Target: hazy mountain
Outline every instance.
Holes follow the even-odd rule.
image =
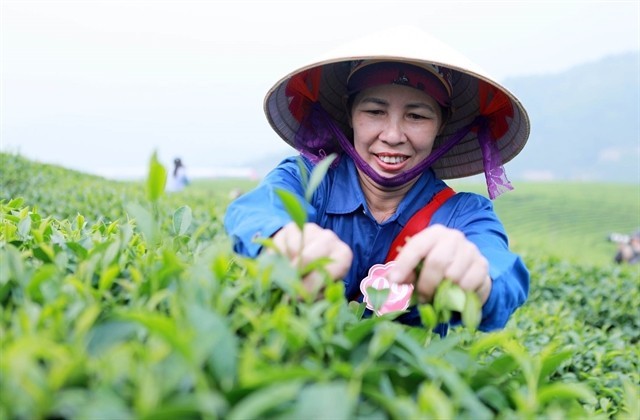
[[[508,79],[503,83],[522,100],[529,113],[532,126],[530,139],[523,152],[507,165],[509,176],[514,179],[533,178],[548,178],[566,180],[579,179],[624,182],[640,182],[640,56],[638,52],[605,57],[598,61],[584,64],[558,74]]]
[[[575,67],[560,73],[507,79],[502,83],[520,99],[528,111],[531,121],[531,135],[522,153],[506,165],[508,176],[514,180],[581,180],[627,182],[640,182],[640,52],[631,52],[624,54],[611,56]],[[274,166],[285,156],[295,152],[291,149],[273,154],[251,164],[261,175]]]

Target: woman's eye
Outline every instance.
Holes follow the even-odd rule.
[[[413,113],[409,114],[409,116],[410,119],[420,120],[424,119],[428,119],[428,117],[423,115]]]
[[[370,110],[365,110],[366,113],[373,115],[381,115],[385,112],[383,110],[375,109],[368,109]]]

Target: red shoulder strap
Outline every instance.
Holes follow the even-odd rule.
[[[386,258],[386,262],[394,260],[397,256],[401,247],[404,245],[409,238],[424,229],[428,226],[434,213],[451,197],[455,195],[455,191],[449,187],[445,187],[435,195],[429,203],[413,215],[401,231],[393,241]]]

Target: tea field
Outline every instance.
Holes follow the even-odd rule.
[[[628,234],[640,228],[640,178],[637,184],[614,184],[567,182],[550,182],[538,183],[514,182],[515,190],[502,196],[495,200],[494,207],[509,233],[512,247],[520,252],[542,257],[552,255],[567,261],[607,266],[611,264],[616,249],[616,245],[607,241],[608,235],[614,232]],[[482,186],[455,181],[451,183],[461,191],[471,191],[486,195]]]
[[[300,271],[273,254],[252,260],[233,255],[221,220],[233,190],[251,188],[253,182],[233,180],[197,181],[180,193],[163,194],[163,167],[152,158],[145,182],[117,182],[0,153],[0,419],[379,419],[470,418],[477,419],[596,418],[639,419],[640,267],[611,264],[615,247],[605,239],[612,230],[627,233],[639,226],[640,200],[637,186],[580,184],[516,184],[517,190],[496,200],[495,207],[510,233],[513,247],[522,253],[532,274],[530,297],[501,332],[475,332],[472,321],[440,337],[427,328],[412,328],[393,322],[393,315],[366,318],[362,304],[345,302],[341,283],[328,280],[323,299],[317,300],[300,286]],[[455,311],[467,311],[454,290],[441,288],[433,305],[420,305],[424,323],[432,326]],[[457,190],[478,188],[472,185],[453,184]]]

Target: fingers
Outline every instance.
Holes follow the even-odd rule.
[[[302,281],[303,286],[307,293],[314,295],[318,299],[323,298],[324,286],[325,285],[323,276],[319,273],[317,271],[313,271],[304,277]]]
[[[345,243],[332,231],[311,223],[305,224],[302,232],[295,223],[289,223],[273,236],[273,242],[277,249],[285,255],[295,265],[305,266],[321,258],[327,257],[330,261],[324,268],[332,278],[341,278],[345,276],[351,266],[353,254],[349,246]]]
[[[436,225],[424,230],[410,239],[397,256],[395,268],[388,276],[388,280],[399,283],[409,283],[415,280],[416,289],[422,301],[431,301],[439,284],[445,279],[449,279],[464,289],[477,292],[484,304],[491,287],[491,281],[488,275],[488,263],[475,245],[471,242],[459,231]],[[419,266],[417,280],[413,273]]]
[[[456,283],[458,283],[460,287],[466,290],[471,290],[477,292],[485,285],[486,278],[488,278],[488,263],[485,258],[481,257],[474,260],[462,274],[458,277],[449,277],[453,279],[457,279]]]
[[[279,252],[291,259],[296,257],[297,255],[301,239],[301,232],[294,222],[290,222],[273,235],[272,240],[274,245]]]
[[[441,232],[438,228],[429,235],[423,235],[419,237],[407,244],[407,252],[415,253],[421,256],[423,261],[422,267],[419,272],[416,287],[423,300],[431,301],[439,284],[446,278],[458,278],[466,270],[468,263],[467,259],[454,257],[460,255],[460,249],[462,245],[464,237],[459,231],[445,232]]]
[[[340,240],[336,234],[330,230],[322,229],[315,225],[304,229],[304,246],[296,261],[304,267],[320,258],[326,257],[331,261],[323,267],[332,278],[341,278],[345,276],[351,266],[353,255],[350,247]]]
[[[344,278],[347,274],[351,266],[353,258],[353,253],[350,247],[345,243],[339,240],[331,248],[329,256],[331,262],[325,267],[332,278]]]
[[[431,253],[439,242],[442,249],[439,254],[445,253],[449,245],[444,246],[443,240],[448,240],[441,230],[446,228],[437,225],[428,228],[410,238],[400,251],[396,259],[396,264],[392,271],[388,274],[388,280],[392,282],[402,283],[406,283],[410,282],[410,275],[417,267],[422,266],[420,271],[424,271],[428,255],[430,258],[430,269],[435,272],[442,264],[438,262],[443,257],[439,257],[438,253]]]

